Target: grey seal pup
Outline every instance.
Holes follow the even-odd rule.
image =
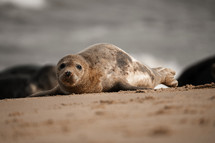
[[[159,84],[163,84],[171,87],[175,87],[179,84],[176,79],[174,79],[175,72],[172,69],[160,67],[156,68],[151,68],[143,64],[136,60],[124,51],[116,46],[112,44],[106,44],[102,43],[100,44],[96,44],[89,47],[85,50],[77,54],[73,54],[65,56],[58,62],[56,71],[57,75],[58,85],[51,90],[46,91],[38,93],[31,95],[32,97],[37,96],[41,96],[63,94],[74,94],[91,93],[108,92],[112,92],[122,90],[132,90],[153,88]]]

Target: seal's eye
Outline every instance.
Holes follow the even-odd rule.
[[[59,68],[61,69],[65,68],[66,65],[63,63],[62,63]]]
[[[82,66],[77,64],[76,67],[77,69],[81,70],[82,68]]]

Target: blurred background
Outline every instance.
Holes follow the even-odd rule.
[[[130,54],[137,59],[152,67],[161,66],[169,67],[175,69],[179,75],[182,70],[189,65],[210,56],[215,55],[215,0],[0,0],[0,70],[10,66],[25,64],[56,64],[60,58],[68,54],[76,53],[95,43],[111,43],[116,45]]]

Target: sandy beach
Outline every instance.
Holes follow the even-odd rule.
[[[91,143],[112,143],[114,142],[129,143],[133,142],[138,143],[147,142],[184,143],[213,143],[215,139],[215,83],[199,86],[188,86],[173,88],[137,91],[122,91],[114,93],[105,93],[87,94],[60,96],[12,99],[0,100],[0,113],[1,117],[0,122],[0,141],[6,143],[18,142],[27,143],[31,142],[36,143],[40,142],[47,143],[60,143],[58,142],[69,143],[73,142],[78,143],[88,142]]]

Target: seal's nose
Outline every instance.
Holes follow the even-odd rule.
[[[70,71],[66,71],[65,74],[68,78],[71,74],[71,72]]]

